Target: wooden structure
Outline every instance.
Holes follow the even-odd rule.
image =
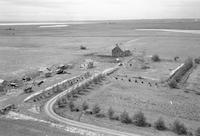
[[[115,57],[122,57],[131,56],[132,54],[130,50],[127,50],[123,51],[118,45],[117,43],[116,46],[116,47],[112,49],[112,56]]]

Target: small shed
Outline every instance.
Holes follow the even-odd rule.
[[[65,72],[66,71],[60,68],[59,68],[55,71],[57,75],[58,74],[64,74]]]
[[[8,81],[1,79],[0,80],[0,86],[7,86],[8,85]]]
[[[65,70],[68,68],[68,65],[62,64],[61,64],[56,68],[60,69]]]
[[[33,86],[28,86],[24,89],[24,93],[29,93],[33,92],[32,87]]]
[[[124,56],[131,56],[132,54],[130,50],[125,50],[124,52]]]
[[[52,72],[48,71],[44,71],[44,76],[47,78],[52,76]]]
[[[0,80],[0,92],[6,92],[7,90],[8,81],[1,79]]]

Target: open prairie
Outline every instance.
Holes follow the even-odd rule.
[[[124,48],[132,50],[136,49],[139,50],[143,50],[148,54],[158,54],[162,57],[171,57],[178,56],[183,57],[192,56],[199,56],[200,44],[199,34],[163,31],[137,30],[140,29],[190,29],[195,30],[199,29],[200,22],[192,20],[136,20],[134,21],[102,21],[85,24],[72,24],[65,27],[40,27],[40,25],[12,26],[0,26],[0,77],[5,78],[19,75],[25,71],[28,71],[40,67],[47,66],[58,63],[68,62],[81,57],[84,54],[95,52],[102,54],[110,54],[112,49],[116,43],[121,43],[125,44]],[[89,49],[85,51],[80,51],[80,44],[85,46]]]

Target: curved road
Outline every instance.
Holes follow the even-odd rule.
[[[101,133],[102,134],[118,136],[140,136],[140,135],[129,133],[119,131],[115,130],[113,130],[101,127],[93,125],[80,122],[68,119],[60,116],[54,112],[53,107],[53,106],[58,99],[63,96],[69,92],[74,88],[72,87],[70,88],[59,94],[58,94],[51,99],[45,104],[44,109],[47,115],[53,119],[66,124],[69,125],[84,129],[92,131]],[[108,71],[107,69],[106,73]]]

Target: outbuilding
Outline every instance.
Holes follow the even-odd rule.
[[[7,90],[8,81],[1,79],[0,80],[0,92],[6,92]]]

